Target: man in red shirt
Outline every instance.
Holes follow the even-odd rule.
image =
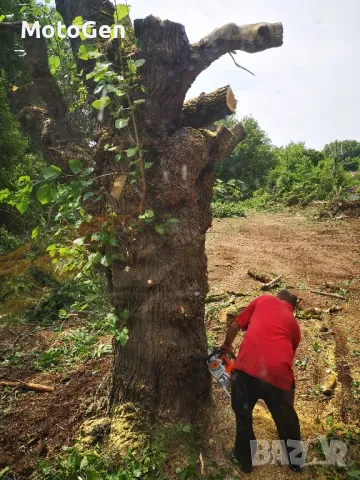
[[[255,454],[256,448],[252,451],[250,441],[255,439],[252,424],[252,412],[255,405],[260,398],[264,400],[275,422],[280,439],[291,444],[295,441],[300,445],[300,429],[299,420],[294,407],[294,392],[295,384],[292,366],[294,356],[300,341],[300,329],[298,323],[293,314],[297,301],[297,297],[286,290],[278,292],[278,296],[264,295],[257,298],[248,305],[229,327],[226,336],[222,349],[228,352],[235,353],[232,344],[239,330],[243,328],[246,332],[233,367],[231,388],[232,406],[236,416],[236,438],[234,452],[234,456],[244,472],[252,472],[252,458]],[[289,455],[293,449],[288,447],[284,452],[291,469],[295,471],[300,471],[301,459],[294,459]],[[256,446],[256,442],[251,443]]]

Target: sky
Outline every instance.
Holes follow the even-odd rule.
[[[276,145],[284,145],[292,141],[304,141],[309,148],[322,149],[325,144],[333,140],[355,139],[360,141],[360,36],[359,32],[360,0],[226,0],[130,0],[132,20],[152,15],[184,24],[190,42],[194,42],[226,23],[234,22],[240,25],[261,22],[282,22],[284,29],[284,43],[282,47],[254,54],[237,51],[236,61],[255,73],[255,77],[236,67],[228,54],[214,63],[198,77],[189,92],[189,98],[204,92],[210,92],[229,83],[238,101],[237,111],[238,117],[251,114]]]

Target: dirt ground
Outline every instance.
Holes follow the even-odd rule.
[[[300,419],[303,439],[311,439],[329,432],[331,426],[345,432],[359,426],[359,400],[355,398],[353,382],[360,379],[359,341],[360,337],[359,314],[360,298],[360,223],[357,219],[317,222],[301,215],[277,214],[256,214],[244,219],[215,220],[207,238],[208,269],[211,293],[234,292],[247,293],[243,305],[259,294],[259,283],[246,273],[250,269],[276,276],[283,274],[282,287],[289,287],[301,300],[301,309],[318,308],[326,310],[336,306],[342,309],[335,314],[321,313],[321,319],[299,319],[302,340],[295,359],[296,393],[296,408]],[[225,395],[218,387],[214,387],[215,409],[211,436],[214,441],[211,448],[207,447],[207,456],[211,455],[222,465],[223,448],[231,448],[235,432],[234,417]],[[269,441],[277,438],[275,427],[265,405],[259,402],[254,412],[254,430],[257,438]],[[250,478],[285,479],[298,476],[284,467],[273,465],[256,467]],[[222,342],[226,326],[219,325],[216,314],[208,317],[208,330],[212,331],[216,345]],[[309,289],[341,293],[349,299],[343,300],[310,293]],[[307,474],[304,470],[303,478],[322,478],[321,470],[310,467]],[[322,393],[322,386],[332,386],[328,395]],[[315,455],[310,448],[308,461],[314,460]],[[241,478],[234,469],[234,478]],[[350,464],[351,452],[346,458]]]
[[[210,293],[226,293],[227,304],[241,301],[244,305],[260,293],[259,283],[246,273],[250,268],[275,276],[283,274],[282,287],[291,288],[301,299],[300,308],[306,309],[314,307],[322,310],[317,318],[299,319],[302,341],[296,356],[296,406],[300,419],[304,439],[315,437],[337,427],[346,433],[359,426],[358,391],[354,386],[360,379],[359,339],[360,271],[360,219],[328,220],[319,223],[301,214],[256,213],[247,218],[214,220],[213,225],[207,236],[207,247]],[[74,440],[84,419],[93,415],[95,406],[102,401],[111,359],[107,357],[80,365],[71,372],[51,374],[29,371],[23,366],[1,369],[0,375],[55,386],[54,393],[16,392],[11,389],[0,390],[0,470],[9,464],[19,479],[28,478],[31,470],[38,460],[57,451]],[[229,471],[228,480],[242,478],[238,471],[232,468],[224,456],[224,451],[232,447],[235,433],[235,424],[229,401],[219,387],[214,385],[211,418],[207,438],[202,447],[205,470],[213,460]],[[210,339],[216,344],[222,343],[226,327],[219,317],[219,312],[226,306],[226,302],[208,303],[206,320]],[[270,441],[277,438],[274,425],[264,405],[260,404],[254,410],[254,427],[257,438]],[[296,477],[283,466],[267,465],[255,469],[250,478],[285,479]],[[19,341],[18,336],[28,332],[0,326],[0,347]],[[311,288],[344,295],[346,300],[310,293]],[[310,467],[302,478],[323,478],[321,472]],[[48,344],[45,332],[33,335],[33,342]],[[334,307],[342,307],[331,314],[326,311]],[[246,296],[237,296],[227,292],[241,293]],[[354,455],[352,447],[349,440],[350,455]]]

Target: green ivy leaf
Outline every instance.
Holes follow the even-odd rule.
[[[37,190],[36,194],[37,198],[42,205],[44,205],[50,203],[52,200],[52,195],[50,185],[46,184],[44,184]]]
[[[42,174],[45,179],[46,180],[50,180],[58,178],[62,173],[62,171],[60,168],[53,165],[51,165],[42,169]]]
[[[134,63],[135,67],[139,68],[140,67],[145,64],[145,60],[143,59],[138,59],[140,60],[136,60]]]
[[[76,239],[73,241],[73,244],[81,246],[82,245],[84,245],[85,237],[81,237]]]
[[[27,197],[23,195],[24,196],[21,196],[19,200],[15,201],[15,205],[18,211],[22,214],[26,212],[28,210],[29,206],[29,202]]]
[[[84,22],[83,23],[83,18],[80,16],[76,16],[78,17],[75,17],[72,23],[72,25],[82,26]]]
[[[40,228],[38,225],[37,227],[33,229],[31,235],[31,239],[33,239],[37,238],[40,232]]]
[[[80,173],[84,168],[84,166],[81,160],[79,159],[73,159],[69,160],[69,166],[73,174],[76,175]]]
[[[104,108],[110,104],[110,99],[108,96],[104,96],[97,100],[96,100],[92,103],[92,107],[99,110],[103,108]]]
[[[155,228],[156,232],[162,235],[165,234],[165,226],[163,225],[156,225]]]
[[[111,257],[110,257],[106,255],[107,256],[103,256],[100,262],[103,266],[108,267],[110,266],[111,262]]]
[[[8,199],[10,195],[10,190],[7,188],[3,190],[0,190],[0,202],[4,201]]]
[[[136,73],[136,68],[135,61],[131,59],[129,60],[127,60],[127,64],[129,71],[129,72],[131,75],[135,75]]]
[[[127,118],[123,119],[117,119],[115,122],[115,128],[120,129],[126,127],[128,125],[130,118]]]
[[[59,56],[50,56],[49,61],[50,72],[53,76],[55,74],[58,69],[60,65],[61,61]]]
[[[92,197],[93,195],[94,197],[94,193],[92,192],[88,192],[84,194],[83,199],[85,201]]]
[[[116,7],[114,14],[114,21],[115,23],[119,22],[128,15],[129,15],[130,11],[130,6],[123,4],[117,4]]]
[[[128,330],[129,329],[125,328],[121,331],[117,331],[115,334],[115,337],[120,344],[121,346],[125,346],[127,342],[129,337],[128,334]]]
[[[91,58],[93,58],[94,53],[98,53],[98,50],[91,44],[82,44],[79,49],[78,53],[78,57],[83,60],[88,60]]]
[[[117,154],[114,158],[114,161],[117,162],[121,160],[121,154]]]
[[[127,155],[128,158],[132,157],[136,154],[138,150],[138,146],[135,146],[137,147],[127,149],[126,151]]]
[[[0,22],[1,22],[7,17],[5,15],[0,15]]]
[[[91,254],[90,254],[88,258],[91,263],[96,264],[100,262],[102,258],[102,256],[101,252],[96,252]]]
[[[169,224],[170,223],[174,224],[180,222],[180,220],[176,218],[173,218],[169,220]]]

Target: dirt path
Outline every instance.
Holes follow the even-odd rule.
[[[249,293],[244,304],[259,294],[259,283],[247,275],[248,268],[275,275],[284,274],[283,286],[292,286],[294,293],[301,297],[301,307],[306,308],[314,307],[324,309],[336,306],[343,308],[337,315],[323,314],[321,319],[299,320],[302,333],[302,341],[296,357],[295,373],[297,380],[296,406],[300,419],[304,439],[326,433],[332,428],[339,427],[345,432],[351,430],[359,420],[358,402],[354,397],[354,382],[360,378],[359,342],[360,338],[359,318],[360,296],[360,220],[314,222],[303,216],[292,216],[284,214],[257,214],[245,219],[215,220],[207,238],[207,249],[211,292],[218,293],[229,291]],[[235,430],[233,415],[225,395],[215,386],[215,414],[213,418],[211,448],[205,446],[208,455],[222,464],[223,450],[232,447]],[[277,438],[274,425],[264,405],[259,404],[255,409],[254,427],[257,438],[270,441]],[[252,473],[251,478],[283,479],[297,477],[284,467],[270,465],[259,467]],[[217,314],[208,309],[208,325],[215,343],[221,343],[227,326],[220,323]],[[330,281],[332,290],[345,294],[350,300],[345,301],[310,293],[308,289],[329,289],[323,285]],[[310,468],[303,478],[322,478],[320,471]],[[333,393],[327,396],[321,393],[322,386],[334,383]],[[230,478],[241,478],[235,470]]]

